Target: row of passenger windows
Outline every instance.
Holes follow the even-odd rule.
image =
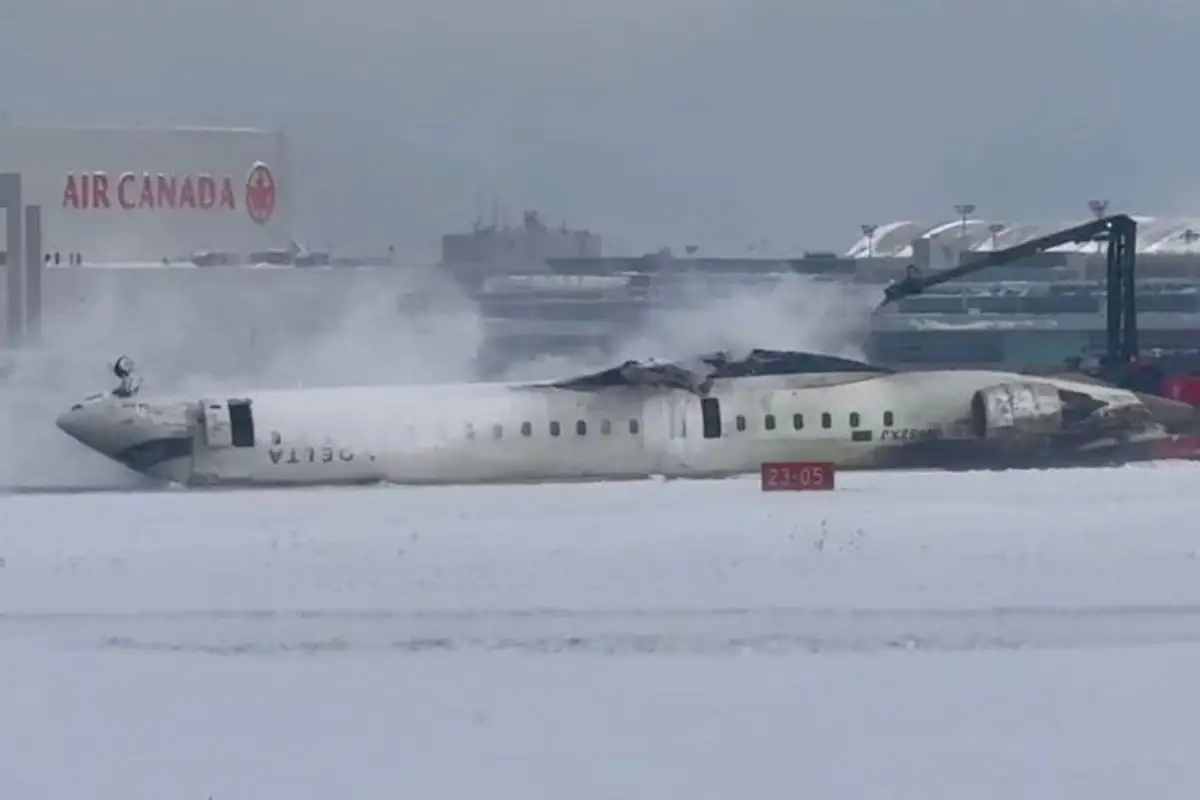
[[[860,428],[862,423],[861,415],[857,412],[851,412],[848,417],[849,426],[854,429]],[[792,427],[796,430],[802,430],[805,426],[804,416],[798,413],[792,415]],[[769,431],[777,428],[776,416],[768,413],[764,418],[764,429]],[[833,428],[833,416],[828,412],[823,412],[821,416],[821,428],[828,429]],[[894,413],[890,411],[885,411],[882,416],[883,427],[894,427]],[[738,431],[744,431],[747,425],[745,416],[739,414],[735,419],[735,425]]]
[[[763,426],[765,430],[772,431],[777,429],[777,420],[774,414],[766,414],[764,418]],[[550,437],[558,437],[562,435],[562,424],[557,421],[551,421],[548,426]],[[792,428],[801,431],[805,426],[804,414],[792,414]],[[575,424],[575,435],[584,437],[588,432],[588,422],[579,419]],[[611,435],[614,429],[612,421],[606,419],[601,421],[599,428],[601,435]],[[851,412],[848,418],[849,426],[854,429],[861,428],[861,415],[857,412]],[[521,436],[530,438],[533,434],[533,425],[529,422],[523,422],[519,428]],[[821,414],[821,428],[830,429],[833,425],[833,415],[827,412]],[[737,431],[744,432],[747,427],[747,418],[743,415],[737,415],[734,420]],[[496,424],[491,427],[491,436],[496,440],[504,437],[504,425]],[[639,420],[630,418],[627,425],[630,435],[637,435],[640,431]],[[894,412],[887,411],[882,414],[883,427],[890,427],[894,426]],[[465,431],[467,439],[475,439],[479,433],[473,424],[467,424]]]
[[[551,437],[559,437],[562,433],[562,425],[556,421],[551,421],[548,427]],[[613,423],[609,420],[603,420],[600,425],[600,434],[610,436],[613,432]],[[576,435],[583,436],[587,434],[588,430],[587,422],[579,419],[575,424]],[[533,425],[529,422],[523,422],[520,427],[520,434],[525,437],[533,436]],[[636,419],[629,419],[628,428],[630,434],[637,435],[640,430],[640,422]],[[499,424],[494,424],[491,429],[492,438],[499,439],[503,437],[503,426]],[[477,432],[475,426],[468,424],[466,428],[466,435],[468,439],[476,439]]]

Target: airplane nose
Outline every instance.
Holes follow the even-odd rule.
[[[56,426],[66,434],[88,448],[117,461],[132,470],[155,477],[184,482],[190,469],[193,444],[187,405],[154,406],[109,398],[99,398],[76,404],[56,418]]]
[[[57,427],[76,441],[102,454],[125,462],[127,450],[145,437],[145,432],[138,428],[136,416],[127,409],[105,400],[99,400],[74,405],[56,419]]]
[[[82,405],[76,404],[72,409],[59,415],[56,419],[56,426],[61,430],[76,439],[81,415]]]
[[[107,449],[104,444],[106,426],[102,417],[95,408],[90,408],[81,404],[76,404],[69,410],[58,416],[56,420],[56,426],[69,436],[87,446],[107,453]]]

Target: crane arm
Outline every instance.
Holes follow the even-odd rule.
[[[884,305],[917,295],[932,287],[963,277],[987,268],[1011,263],[1036,255],[1063,244],[1110,240],[1115,234],[1128,235],[1136,230],[1136,221],[1124,213],[1100,218],[1069,228],[1031,239],[1008,248],[975,255],[960,265],[924,275],[914,265],[910,265],[905,277],[894,282],[885,289]]]

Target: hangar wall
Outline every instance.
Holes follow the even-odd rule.
[[[43,206],[43,251],[67,264],[69,254],[79,253],[86,263],[152,262],[191,256],[195,251],[212,250],[242,253],[287,247],[293,235],[291,185],[284,132],[247,128],[58,127],[0,124],[0,173],[21,173],[25,203]]]

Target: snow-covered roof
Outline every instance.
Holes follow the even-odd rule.
[[[848,258],[863,258],[867,256],[909,258],[913,256],[912,241],[921,238],[958,247],[962,239],[969,250],[984,251],[1007,248],[1041,235],[1084,222],[1085,218],[1057,223],[1018,223],[972,218],[956,219],[932,224],[909,221],[897,221],[878,225],[870,237],[863,236],[845,253]],[[1185,254],[1200,253],[1200,216],[1174,217],[1159,217],[1132,215],[1138,222],[1138,253]],[[1095,252],[1102,246],[1095,243],[1071,243],[1053,249],[1057,252]]]

